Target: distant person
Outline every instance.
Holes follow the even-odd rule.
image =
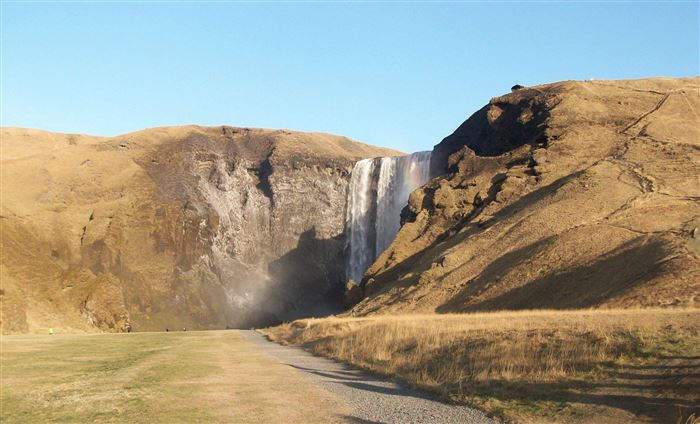
[[[54,333],[54,332],[53,328],[49,328],[48,330],[48,334],[51,335],[55,334]]]
[[[187,332],[185,331],[187,331],[186,327],[183,327],[183,331]]]
[[[129,334],[132,330],[132,327],[130,323],[127,323],[126,328],[126,330]]]

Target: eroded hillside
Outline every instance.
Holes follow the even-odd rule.
[[[413,193],[403,214],[404,224],[393,243],[366,272],[363,282],[366,299],[354,307],[353,314],[398,312],[452,312],[510,309],[654,306],[698,306],[700,301],[700,78],[661,80],[564,82],[522,89],[493,99],[434,149],[433,168],[447,173]]]
[[[49,326],[63,331],[86,330],[124,331],[129,322],[134,330],[163,330],[167,328],[218,328],[270,323],[283,319],[326,313],[339,305],[344,280],[343,237],[347,185],[354,160],[398,153],[326,134],[219,127],[173,127],[148,130],[112,138],[62,134],[14,128],[2,128],[2,258],[0,267],[2,282],[2,324],[4,332],[44,331]]]

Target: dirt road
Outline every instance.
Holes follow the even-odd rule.
[[[350,412],[346,412],[344,418],[351,422],[366,423],[494,423],[480,411],[461,406],[450,405],[437,401],[434,397],[389,380],[364,373],[327,359],[316,357],[298,348],[282,346],[268,341],[261,335],[253,331],[241,331],[247,341],[261,352],[273,356],[282,364],[295,370],[303,376],[309,383],[342,399],[343,403],[350,406]]]

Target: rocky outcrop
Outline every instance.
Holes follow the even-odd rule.
[[[343,299],[343,308],[348,309],[360,302],[363,298],[363,289],[357,284],[354,281],[350,280],[346,283]]]
[[[604,307],[697,306],[700,302],[700,262],[695,235],[700,225],[700,82],[699,78],[626,81],[571,81],[520,89],[492,100],[434,148],[432,169],[443,175],[412,194],[403,215],[403,225],[394,242],[366,272],[363,281],[367,298],[353,308],[355,314],[398,312],[453,312],[508,309]]]
[[[224,127],[173,127],[148,130],[112,138],[89,137],[10,128],[2,129],[2,232],[3,332],[43,331],[47,326],[62,331],[124,331],[129,324],[136,331],[172,328],[219,328],[264,325],[298,317],[324,314],[341,309],[344,284],[344,221],[349,174],[354,162],[362,158],[398,154],[332,135]]]

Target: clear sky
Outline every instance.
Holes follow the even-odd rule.
[[[690,76],[699,75],[699,2],[651,3],[561,2],[457,3],[223,3],[132,2],[128,3],[2,3],[2,125],[40,128],[54,131],[114,135],[153,126],[192,124],[244,126],[330,132],[405,151],[428,150],[494,96],[504,93],[515,83],[527,85],[567,79],[613,79],[658,76]]]

